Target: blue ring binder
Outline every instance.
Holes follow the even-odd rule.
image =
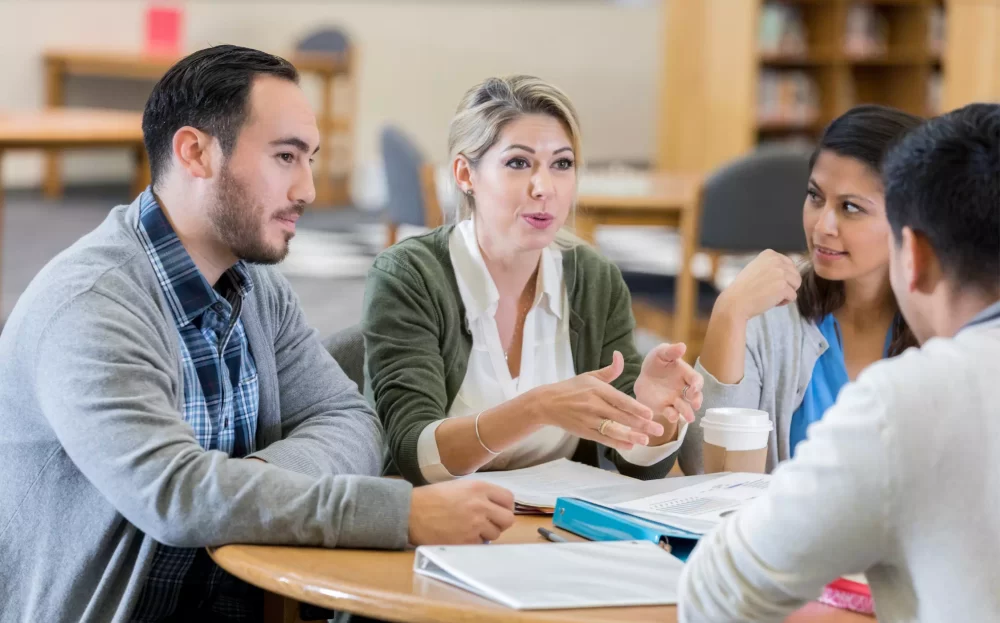
[[[673,555],[681,560],[686,560],[695,546],[700,535],[681,530],[627,513],[575,498],[558,498],[553,517],[553,525],[587,539],[597,541],[647,540],[665,546]]]

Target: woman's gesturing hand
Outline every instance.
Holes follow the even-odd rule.
[[[555,426],[582,438],[589,439],[620,451],[631,449],[635,444],[648,445],[650,435],[657,436],[664,434],[662,425],[652,420],[653,413],[650,409],[631,397],[617,390],[610,384],[624,371],[624,359],[620,352],[615,351],[612,364],[602,369],[577,375],[570,379],[531,390],[530,408],[541,424]]]

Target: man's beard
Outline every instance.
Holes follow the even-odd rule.
[[[275,264],[281,262],[288,253],[290,240],[294,234],[286,232],[284,245],[271,246],[265,241],[264,232],[266,208],[254,201],[244,185],[232,175],[226,165],[221,172],[215,201],[210,211],[209,216],[217,235],[236,257],[247,262],[259,264]],[[300,203],[289,207],[276,214],[272,218],[303,214],[304,204]]]

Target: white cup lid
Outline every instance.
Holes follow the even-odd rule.
[[[771,430],[773,425],[767,412],[753,409],[737,408],[709,408],[701,421],[702,425],[742,428],[749,428]]]

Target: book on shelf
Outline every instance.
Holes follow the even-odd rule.
[[[847,15],[844,48],[846,55],[855,58],[868,58],[884,56],[888,53],[889,27],[887,19],[874,6],[867,4],[854,4],[849,7]]]
[[[939,58],[944,53],[945,28],[945,14],[943,6],[933,6],[931,10],[928,25],[928,48],[931,54]]]
[[[819,103],[818,89],[815,79],[807,72],[799,70],[762,70],[758,84],[758,104],[757,117],[759,125],[772,125],[809,126],[815,123],[818,117]]]
[[[807,41],[806,28],[800,7],[777,2],[768,2],[762,8],[759,24],[758,39],[759,52],[764,55],[797,56],[804,56],[807,52]]]

